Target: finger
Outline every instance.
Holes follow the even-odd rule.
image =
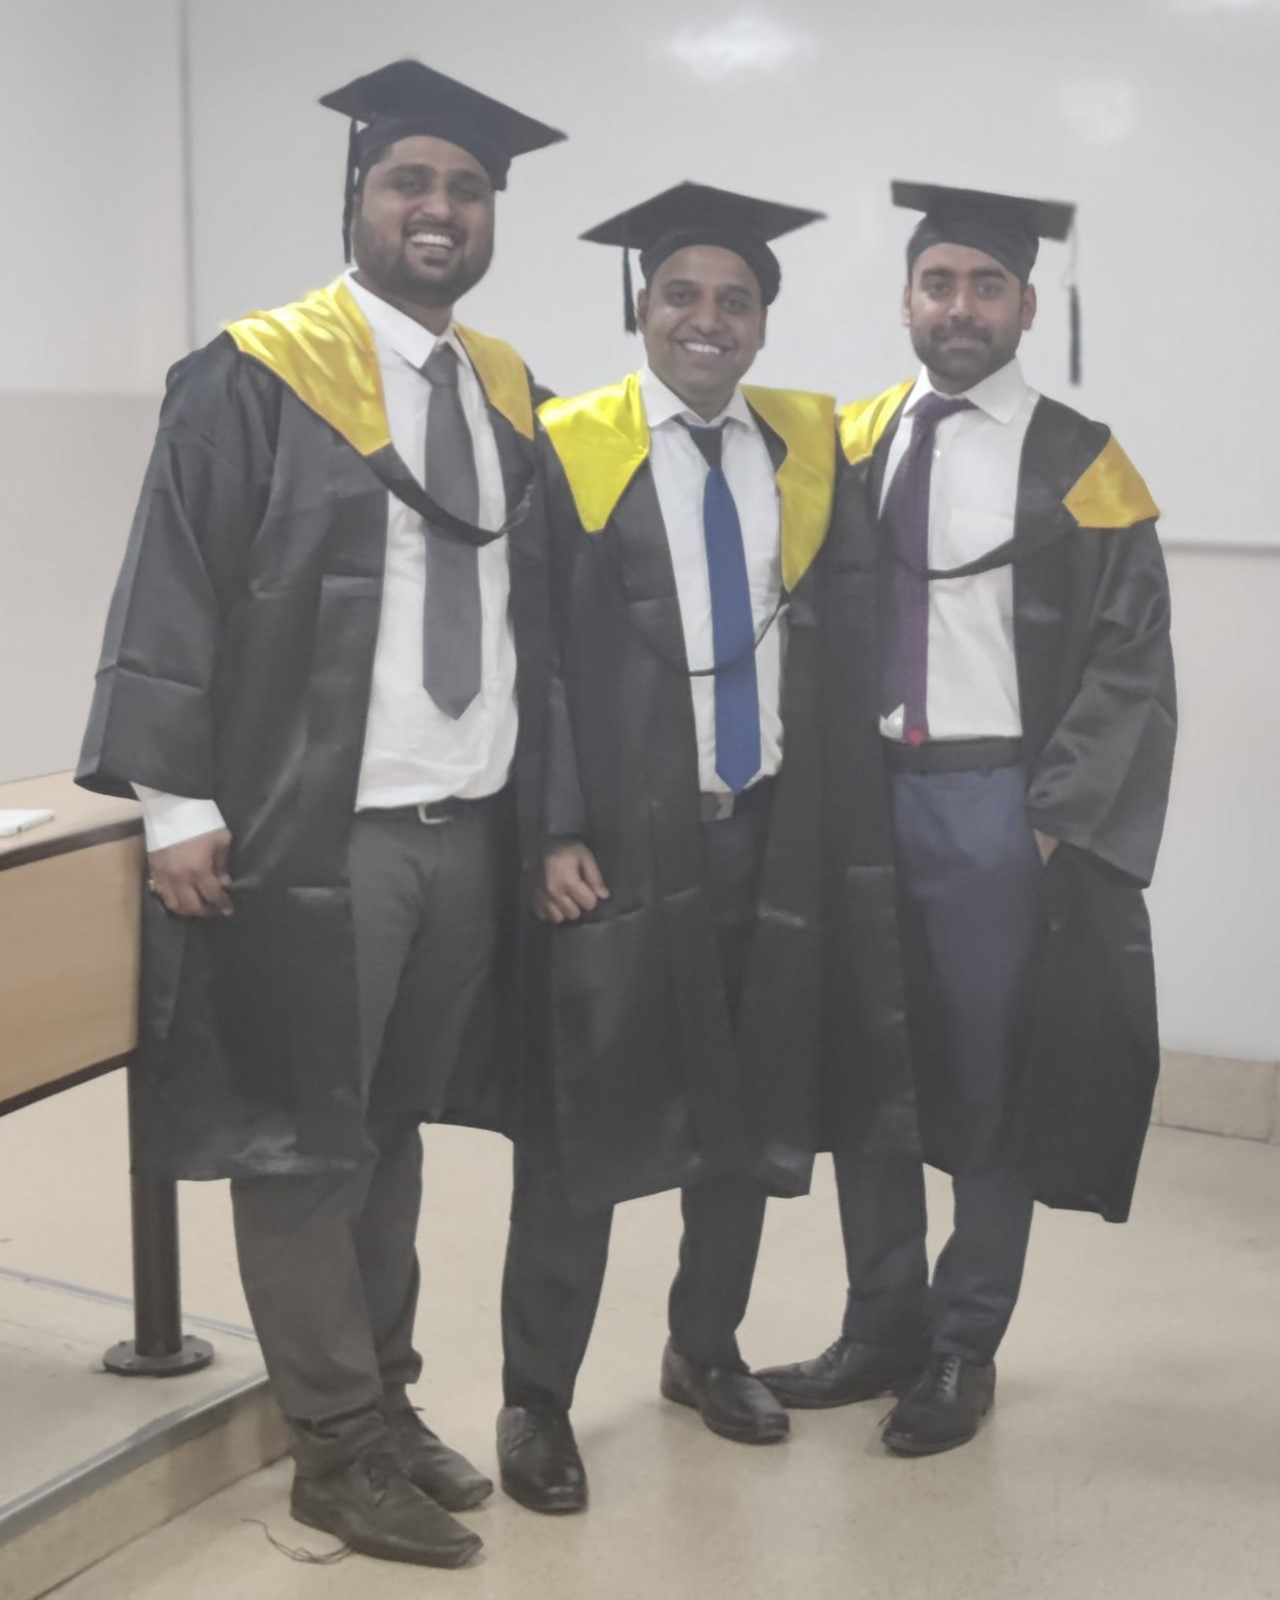
[[[609,893],[599,866],[593,854],[587,850],[580,860],[580,869],[583,877],[597,898],[607,898]]]
[[[579,878],[573,878],[564,886],[566,898],[580,911],[589,911],[594,910],[598,902],[598,896],[586,882]]]
[[[170,914],[177,915],[182,915],[180,902],[171,884],[165,878],[152,879],[151,889],[153,894]]]
[[[552,896],[552,905],[560,914],[561,920],[575,922],[580,919],[581,910],[570,895],[562,892]]]
[[[231,900],[225,889],[223,880],[211,874],[207,874],[196,881],[196,890],[204,904],[214,913],[224,916],[231,916],[233,908]]]
[[[177,915],[188,918],[199,918],[211,914],[195,887],[189,880],[174,879],[172,883],[171,890],[174,902],[171,908]]]
[[[229,884],[229,858],[230,838],[224,835],[220,838],[214,849],[212,861],[212,871],[224,885]]]

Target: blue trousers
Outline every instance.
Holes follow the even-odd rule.
[[[901,1152],[873,1154],[848,1141],[836,1149],[835,1164],[849,1284],[844,1333],[877,1344],[926,1340],[935,1350],[982,1362],[992,1359],[1010,1320],[1020,1287],[1033,1210],[1032,1188],[1020,1160],[1017,1119],[1019,1046],[1042,918],[1042,865],[1025,809],[1025,780],[1020,767],[948,773],[896,772],[891,780],[908,1008],[926,1147],[944,1147],[953,1163],[954,1228],[929,1281],[923,1172],[919,1160]]]

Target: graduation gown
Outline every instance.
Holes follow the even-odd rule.
[[[1030,1011],[1019,1115],[1037,1199],[1054,1206],[1093,1211],[1117,1223],[1128,1216],[1159,1066],[1155,984],[1149,922],[1141,890],[1150,882],[1164,822],[1176,731],[1176,701],[1169,631],[1169,595],[1151,495],[1106,426],[1044,397],[1032,415],[1022,455],[1013,539],[990,559],[1013,562],[1014,634],[1029,818],[1034,828],[1061,841],[1045,870],[1047,929]],[[911,382],[867,402],[850,405],[839,416],[843,454],[864,489],[862,516],[870,524],[880,501],[888,452]],[[953,1170],[945,1127],[924,1127],[926,1158]],[[939,1043],[918,1039],[920,1073],[930,1073]],[[891,560],[886,540],[875,542],[881,565]]]
[[[611,895],[591,915],[549,931],[550,1031],[547,1095],[560,1169],[575,1204],[591,1209],[727,1171],[754,1172],[784,1194],[805,1188],[818,1111],[821,882],[815,560],[828,532],[835,457],[834,406],[827,397],[747,387],[744,392],[773,460],[779,496],[786,636],[782,692],[784,758],[775,788],[752,952],[736,1029],[729,1020],[706,889],[695,728],[675,576],[649,460],[649,434],[637,379],[540,408],[552,580],[552,704],[548,734],[548,833],[582,838],[595,853]]]
[[[216,801],[232,834],[233,918],[190,921],[169,915],[154,897],[144,895],[139,1043],[132,1087],[135,1161],[142,1170],[185,1179],[299,1173],[349,1165],[361,1159],[378,1124],[418,1110],[415,1040],[388,1035],[370,1106],[361,1093],[355,951],[347,868],[381,602],[389,493],[426,513],[421,487],[392,447],[372,333],[342,280],[291,306],[247,318],[172,369],[143,491],[113,600],[77,780],[95,791],[129,795],[131,782]],[[533,402],[527,370],[510,346],[459,327],[487,398],[507,490],[512,617],[517,640],[520,737],[515,764],[524,838],[540,838],[541,730],[545,704],[545,556],[533,469]],[[498,993],[477,1006],[449,1092],[447,1119],[509,1129],[518,1070],[517,847],[514,820],[510,830],[512,900],[498,965]]]

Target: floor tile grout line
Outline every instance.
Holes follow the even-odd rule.
[[[23,1284],[114,1307],[132,1309],[134,1303],[131,1298],[110,1291],[100,1290],[45,1276],[22,1269],[0,1266],[0,1281]],[[252,1329],[220,1319],[183,1312],[183,1322],[198,1327],[248,1341],[256,1341],[256,1336]]]

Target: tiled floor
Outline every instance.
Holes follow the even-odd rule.
[[[287,1518],[287,1467],[261,1472],[110,1558],[59,1591],[60,1600],[360,1600],[454,1593],[478,1600],[708,1600],[1211,1600],[1280,1600],[1280,1148],[1154,1128],[1133,1223],[1122,1229],[1066,1214],[1040,1213],[1023,1302],[1002,1353],[998,1414],[976,1443],[955,1454],[913,1464],[884,1457],[876,1437],[881,1404],[797,1417],[789,1444],[759,1451],[721,1442],[655,1394],[677,1218],[671,1197],[624,1207],[618,1215],[611,1271],[575,1415],[594,1495],[584,1518],[542,1520],[498,1497],[470,1519],[487,1541],[481,1562],[457,1574],[388,1567],[354,1556],[330,1566],[292,1563],[265,1536],[319,1553],[327,1542]],[[506,1147],[489,1137],[450,1131],[428,1137],[428,1199],[421,1232],[425,1285],[420,1330],[428,1371],[418,1397],[433,1425],[492,1471],[492,1419],[499,1402],[497,1304],[509,1170]],[[0,1264],[127,1293],[120,1085],[106,1081],[0,1122]],[[813,1353],[835,1333],[841,1298],[841,1256],[827,1165],[811,1200],[774,1205],[743,1349],[758,1363]],[[241,1322],[224,1195],[216,1186],[184,1193],[186,1304],[197,1313]],[[945,1187],[934,1183],[935,1215],[944,1216]]]

